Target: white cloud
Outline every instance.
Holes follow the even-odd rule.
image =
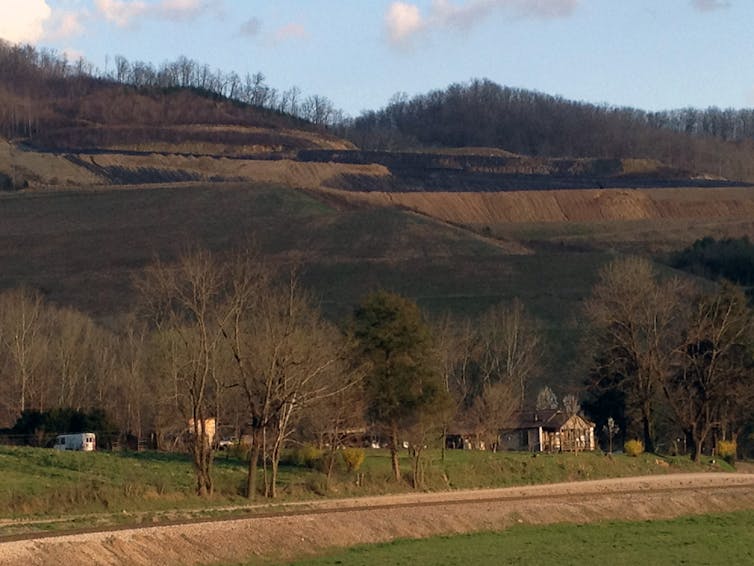
[[[156,2],[148,2],[144,0],[95,0],[96,9],[102,17],[119,27],[126,27],[146,18],[157,19],[162,19],[170,21],[190,21],[213,9],[219,13],[222,7],[222,0],[160,0]]]
[[[78,12],[64,12],[54,11],[52,17],[45,26],[44,38],[47,40],[55,40],[66,39],[80,35],[85,31],[83,20],[86,16],[86,13]]]
[[[389,39],[392,44],[397,45],[404,45],[408,43],[414,35],[422,29],[425,25],[418,7],[414,5],[402,2],[393,2],[389,8],[385,18],[385,22]]]
[[[391,4],[385,18],[385,23],[389,41],[395,46],[406,46],[420,33],[434,30],[453,28],[466,31],[486,19],[495,12],[502,12],[512,18],[525,18],[548,19],[568,17],[577,9],[581,0],[467,0],[459,2],[451,0],[433,0],[427,15],[422,15],[417,5],[405,2],[396,1]]]
[[[150,7],[147,3],[141,0],[129,1],[131,0],[95,0],[95,5],[100,14],[107,20],[119,27],[126,27],[135,19],[143,16],[149,11]]]
[[[43,37],[44,31],[44,24],[51,16],[52,10],[45,0],[1,0],[0,5],[2,9],[2,16],[0,16],[0,38],[13,43],[34,43]]]
[[[730,7],[730,2],[726,0],[691,0],[692,6],[698,10],[707,12]]]

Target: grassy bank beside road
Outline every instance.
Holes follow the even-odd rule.
[[[223,512],[240,512],[249,502],[242,495],[247,463],[219,452],[214,465],[215,494],[206,500],[195,496],[193,471],[188,455],[153,452],[92,453],[60,452],[49,449],[2,446],[0,450],[0,472],[4,480],[0,492],[0,534],[29,530],[99,524],[134,524],[158,522],[198,513],[202,516]],[[506,452],[448,451],[443,461],[440,451],[429,450],[427,455],[425,477],[427,489],[431,491],[498,487],[678,472],[731,470],[723,463],[696,465],[686,458],[661,458],[650,454],[634,458],[589,453],[540,455]],[[386,450],[366,450],[366,459],[357,476],[348,472],[340,459],[330,484],[316,464],[302,465],[287,464],[281,468],[280,502],[320,499],[326,497],[353,497],[412,491],[409,484],[391,482],[390,457]],[[410,462],[407,454],[403,454],[401,462],[408,478]]]

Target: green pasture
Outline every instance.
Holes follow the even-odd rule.
[[[294,564],[317,566],[344,564],[351,566],[392,565],[428,566],[441,564],[446,566],[491,565],[526,565],[537,566],[550,564],[588,566],[633,566],[637,564],[660,566],[744,565],[754,563],[754,510],[727,514],[694,516],[661,521],[627,522],[608,522],[582,525],[560,524],[544,526],[518,525],[502,532],[440,537],[418,540],[400,540],[383,544],[354,547],[315,558],[311,557]]]

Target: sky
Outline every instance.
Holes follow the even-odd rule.
[[[282,90],[297,85],[305,94],[323,94],[353,117],[363,110],[383,107],[395,93],[418,94],[475,78],[487,78],[502,85],[535,90],[576,100],[653,110],[687,107],[754,107],[754,0],[194,0],[0,0],[0,38],[58,50],[72,60],[82,56],[101,70],[111,69],[114,55],[159,64],[183,55],[218,69],[241,74],[263,72],[269,85]]]

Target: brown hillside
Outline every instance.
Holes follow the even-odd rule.
[[[733,218],[754,216],[754,188],[740,187],[716,188],[635,189],[629,190],[617,189],[522,191],[496,192],[427,192],[423,193],[375,192],[357,192],[323,189],[330,198],[337,198],[347,203],[383,206],[398,206],[446,221],[461,224],[482,224],[541,222],[576,222],[678,218]]]
[[[161,153],[98,153],[90,154],[42,152],[20,148],[0,139],[0,175],[9,178],[14,175],[20,187],[25,181],[32,188],[46,188],[85,187],[107,185],[124,185],[165,182],[210,181],[245,181],[271,183],[296,188],[316,188],[344,175],[378,179],[389,174],[386,168],[380,165],[362,165],[323,163],[302,163],[284,159],[272,160],[237,159],[220,156]],[[318,134],[303,132],[314,140]]]

